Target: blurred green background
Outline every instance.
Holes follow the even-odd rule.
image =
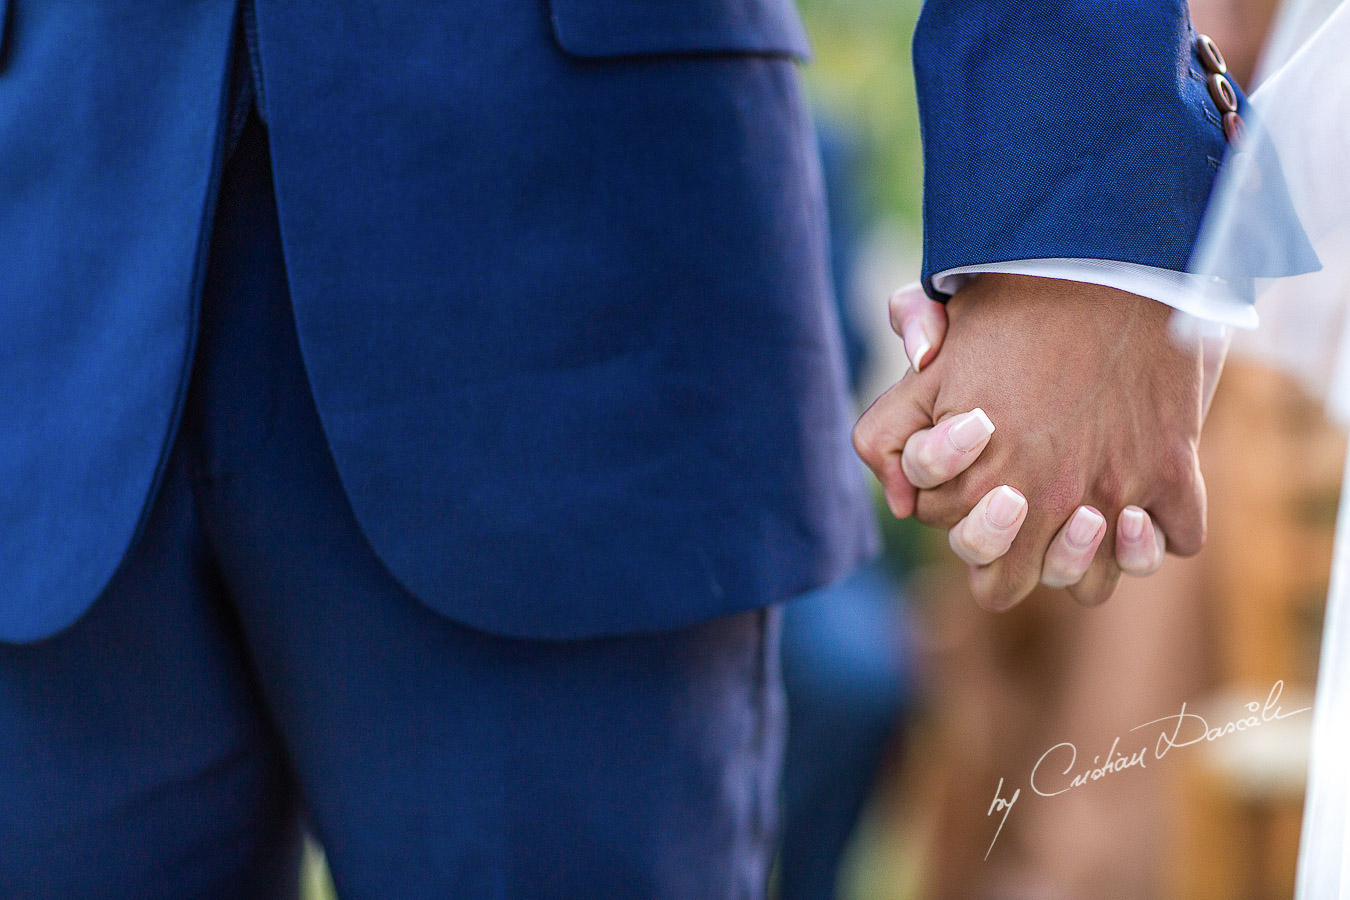
[[[813,62],[804,69],[805,79],[817,107],[833,121],[853,130],[861,137],[867,160],[867,179],[873,215],[902,227],[917,245],[920,229],[922,160],[909,45],[921,3],[917,0],[798,0],[816,53]]]

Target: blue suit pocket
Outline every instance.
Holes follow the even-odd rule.
[[[675,54],[750,54],[791,57],[803,61],[810,57],[810,45],[793,0],[550,0],[553,29],[557,42],[564,52],[580,58],[605,58]]]

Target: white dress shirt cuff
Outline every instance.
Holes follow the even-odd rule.
[[[974,275],[984,273],[1000,273],[1033,276],[1095,284],[1139,295],[1161,302],[1202,321],[1253,330],[1259,322],[1253,305],[1232,292],[1218,279],[1137,264],[1109,260],[1050,258],[1002,262],[953,268],[933,275],[933,287],[940,292],[952,295]]]

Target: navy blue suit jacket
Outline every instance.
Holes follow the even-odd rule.
[[[848,570],[872,545],[865,492],[847,440],[851,421],[829,291],[822,182],[796,67],[809,48],[791,0],[256,0],[257,45],[290,287],[312,389],[352,510],[377,554],[410,593],[465,624],[510,635],[574,637],[679,625],[798,594]],[[0,60],[0,639],[35,639],[61,629],[91,604],[136,539],[174,435],[191,362],[204,253],[219,172],[236,0],[10,0]],[[928,267],[1048,254],[1113,258],[1182,266],[1222,141],[1200,112],[1203,89],[1187,81],[1187,24],[1183,5],[932,1],[925,11],[916,50],[928,153]],[[994,103],[1016,106],[993,120]]]

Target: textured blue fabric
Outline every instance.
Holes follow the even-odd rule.
[[[1050,0],[1030,6],[1008,0],[926,0],[915,35],[913,49],[925,158],[923,279],[931,295],[933,274],[959,266],[1038,258],[1085,258],[1121,261],[1186,271],[1213,183],[1227,151],[1221,120],[1207,89],[1185,0],[1133,3]],[[1282,250],[1249,262],[1243,276],[1274,276],[1314,270],[1319,264],[1290,207],[1276,159],[1268,159],[1263,188],[1271,199],[1262,206],[1281,220]]]
[[[87,608],[117,566],[137,530],[168,445],[190,362],[200,258],[211,202],[233,11],[228,4],[151,0],[133,3],[12,2],[0,79],[0,371],[0,638],[36,637],[59,628]]]
[[[682,0],[678,4],[665,0],[628,0],[620,3],[589,0],[548,0],[558,41],[565,50],[580,57],[616,57],[641,54],[754,52],[789,55],[803,61],[811,55],[808,39],[792,4],[774,0]]]
[[[793,59],[806,51],[791,0],[730,0],[682,5],[494,0],[472,3],[258,0],[255,29],[260,101],[269,126],[288,275],[309,377],[343,485],[370,544],[400,582],[426,603],[464,623],[510,635],[574,637],[680,625],[795,595],[844,573],[873,546],[865,489],[847,439],[851,421],[830,297],[818,161]],[[100,4],[14,0],[0,89],[0,275],[0,637],[18,641],[53,633],[88,608],[133,543],[171,444],[194,337],[200,270],[227,122],[234,0],[111,0]]]
[[[5,39],[7,32],[9,13],[9,0],[0,0],[0,66],[3,65],[5,49],[6,44]]]
[[[181,429],[142,539],[88,616],[46,641],[0,648],[0,898],[121,900],[296,900],[295,825],[301,809],[327,851],[339,895],[346,900],[609,898],[700,900],[762,897],[767,883],[784,724],[777,642],[780,606],[659,633],[559,642],[500,637],[469,629],[433,611],[401,589],[370,550],[344,496],[310,394],[293,324],[264,153],[255,118],[227,172],[208,269],[198,353]]]
[[[873,546],[864,490],[846,438],[850,421],[829,294],[820,177],[794,60],[807,51],[791,0],[706,0],[685,4],[576,0],[442,4],[260,0],[246,18],[259,100],[270,131],[288,272],[305,359],[343,485],[372,548],[408,590],[458,621],[509,635],[574,637],[682,624],[795,595],[843,573]],[[10,0],[0,81],[0,515],[0,637],[21,641],[54,632],[86,610],[133,544],[171,445],[194,337],[201,264],[227,125],[235,0],[115,0],[95,5],[52,0]],[[1184,268],[1224,145],[1192,48],[1184,4],[1048,4],[1029,11],[1009,1],[933,0],[925,8],[914,45],[927,159],[925,269],[1045,256],[1094,257]]]

